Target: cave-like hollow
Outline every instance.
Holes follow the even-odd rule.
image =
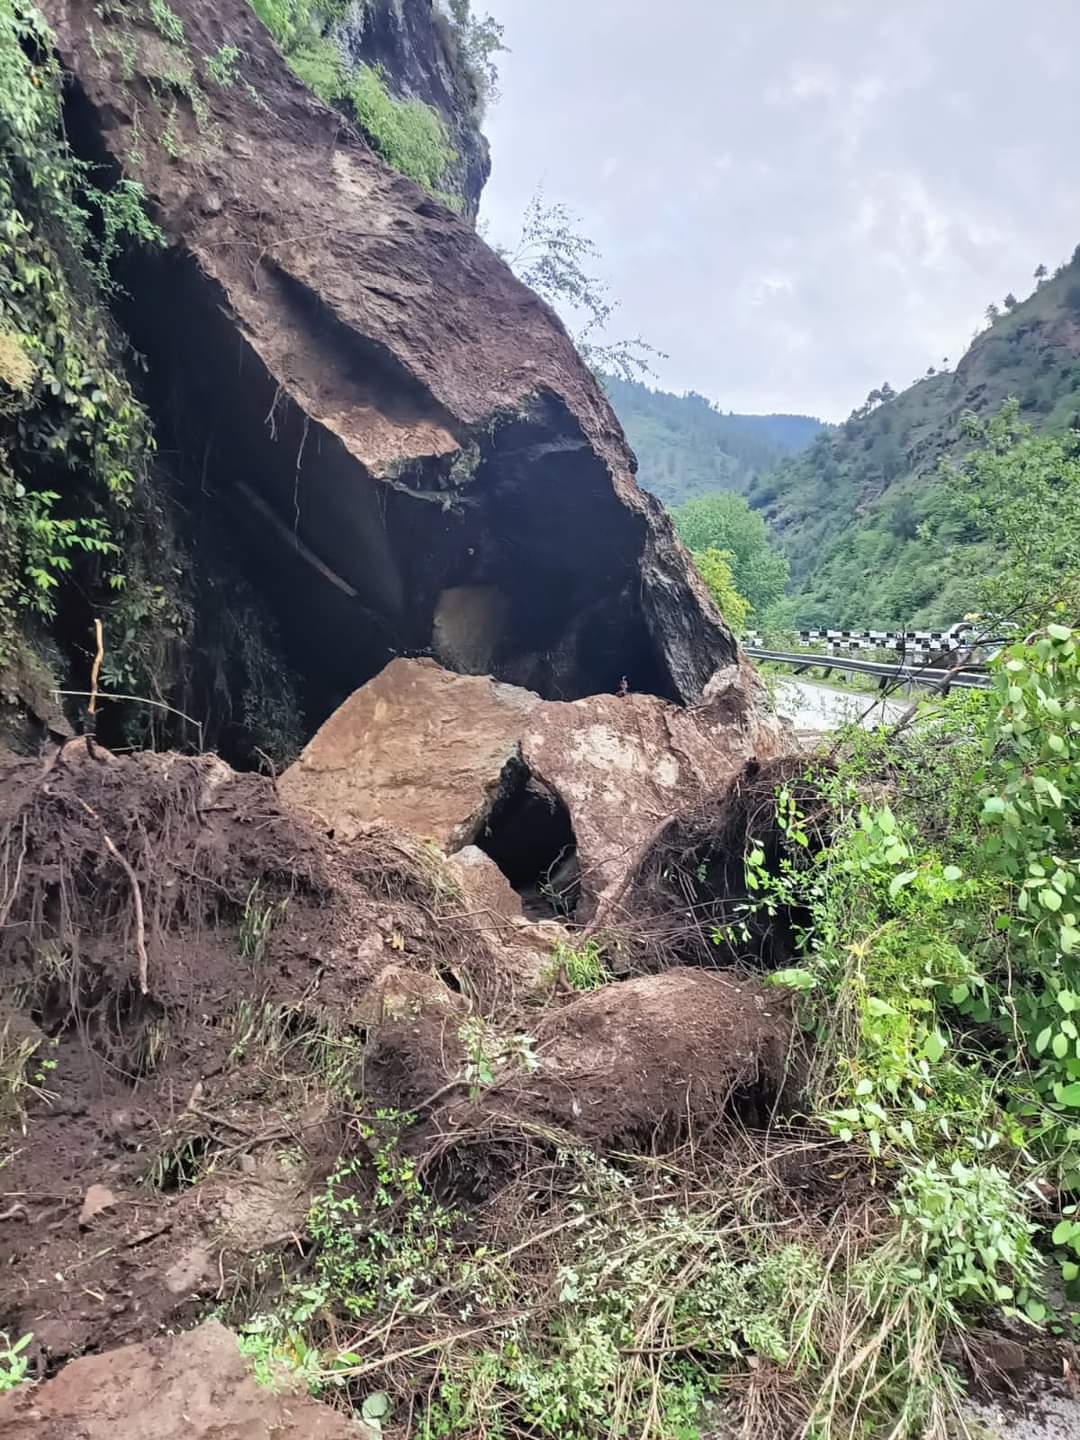
[[[126,267],[119,319],[149,364],[144,388],[170,468],[180,479],[181,507],[194,534],[227,534],[233,558],[276,623],[290,668],[300,685],[308,734],[343,700],[396,656],[432,655],[452,670],[493,675],[557,700],[616,690],[625,680],[634,689],[676,699],[671,676],[644,621],[638,563],[645,521],[617,500],[606,465],[590,448],[562,402],[546,394],[470,433],[453,423],[393,358],[340,325],[312,296],[270,266],[260,284],[276,288],[282,326],[294,326],[310,357],[314,345],[329,374],[368,397],[382,424],[451,428],[462,448],[458,453],[412,460],[389,479],[373,476],[330,429],[304,413],[266,368],[213,282],[179,253],[141,253]]]
[[[580,896],[580,876],[576,838],[569,809],[560,794],[517,756],[505,766],[492,806],[478,830],[474,843],[492,859],[521,899],[524,912],[530,919],[574,919]]]

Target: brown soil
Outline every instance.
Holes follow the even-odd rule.
[[[0,1170],[0,1332],[33,1333],[36,1370],[47,1374],[67,1358],[190,1325],[249,1282],[256,1257],[273,1253],[286,1268],[304,1264],[303,1228],[310,1197],[342,1154],[361,1151],[356,1105],[420,1108],[422,1122],[409,1143],[435,1158],[456,1194],[477,1193],[512,1177],[522,1134],[569,1134],[575,1142],[645,1151],[711,1125],[731,1109],[764,1116],[782,1088],[791,1023],[780,1000],[754,982],[681,970],[559,1000],[545,1015],[512,987],[512,959],[468,911],[441,864],[424,847],[377,827],[343,846],[288,812],[266,778],[235,774],[214,757],[90,755],[80,739],[45,761],[10,761],[0,768],[0,1000],[8,1017],[7,1054],[17,1036],[41,1039],[0,1149],[10,1157]],[[466,1013],[483,1015],[494,1033],[530,1035],[541,1066],[532,1073],[511,1056],[497,1067],[496,1082],[471,1099],[458,1029]],[[488,1153],[457,1141],[484,1131]],[[260,941],[258,919],[273,919]]]
[[[236,1345],[234,1336],[213,1320],[186,1335],[163,1337],[104,1356],[90,1356],[74,1362],[40,1392],[26,1389],[0,1398],[0,1425],[7,1440],[143,1440],[150,1434],[157,1440],[334,1440],[378,1440],[373,1431],[298,1393],[275,1394],[255,1384]]]
[[[803,918],[797,915],[749,913],[745,858],[754,843],[763,850],[765,869],[778,874],[782,861],[795,861],[828,843],[829,811],[806,757],[783,756],[765,761],[750,760],[726,787],[705,801],[676,812],[659,827],[617,897],[597,919],[598,932],[607,939],[612,960],[620,971],[663,971],[675,963],[712,967],[742,966],[750,970],[773,970],[787,964],[794,952],[793,926]],[[790,844],[777,818],[777,791],[784,786],[790,791],[809,841],[806,849]]]

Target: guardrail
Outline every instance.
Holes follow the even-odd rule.
[[[878,677],[883,690],[890,681],[940,690],[986,688],[991,684],[991,676],[977,666],[955,670],[910,663],[902,659],[896,662],[873,661],[833,654],[793,653],[769,650],[746,643],[743,648],[747,655],[756,660],[791,665],[797,673],[812,668],[823,668],[827,673],[834,669]]]
[[[813,646],[832,655],[854,653],[861,651],[893,652],[903,656],[928,659],[966,652],[977,654],[979,660],[989,659],[1004,645],[1010,643],[1007,637],[982,635],[972,622],[960,622],[945,630],[927,630],[907,631],[811,629],[798,631],[798,643],[802,646]],[[744,646],[763,648],[764,640],[760,632],[750,631],[745,637]]]

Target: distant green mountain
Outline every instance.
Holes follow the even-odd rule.
[[[604,377],[604,385],[639,462],[638,481],[672,509],[690,499],[721,490],[744,492],[756,474],[773,469],[781,460],[805,448],[822,428],[820,420],[797,415],[739,415],[720,412],[704,397],[693,392],[681,396],[615,377]]]
[[[962,454],[971,448],[960,421],[967,410],[988,418],[1011,396],[1020,400],[1022,417],[1039,431],[1055,432],[1080,423],[1080,247],[1072,262],[1043,283],[1028,299],[1007,309],[975,340],[953,373],[930,374],[899,394],[877,392],[841,426],[823,433],[801,454],[752,479],[747,488],[748,502],[762,512],[791,565],[791,588],[802,623],[837,625],[933,625],[953,621],[973,606],[977,579],[992,558],[982,552],[977,538],[952,534],[948,506],[938,477],[941,458]]]

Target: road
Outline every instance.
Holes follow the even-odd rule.
[[[754,646],[744,646],[744,653],[756,661],[794,666],[797,672],[810,667],[875,676],[879,679],[897,681],[903,678],[917,685],[938,689],[988,688],[992,682],[984,667],[976,666],[963,670],[928,665],[917,659],[867,660],[853,655],[774,651]]]
[[[797,730],[824,731],[833,730],[870,712],[862,721],[867,729],[883,723],[892,723],[904,713],[911,701],[882,700],[867,692],[842,691],[825,685],[794,678],[779,678],[776,685],[777,705],[780,714],[791,720]]]

